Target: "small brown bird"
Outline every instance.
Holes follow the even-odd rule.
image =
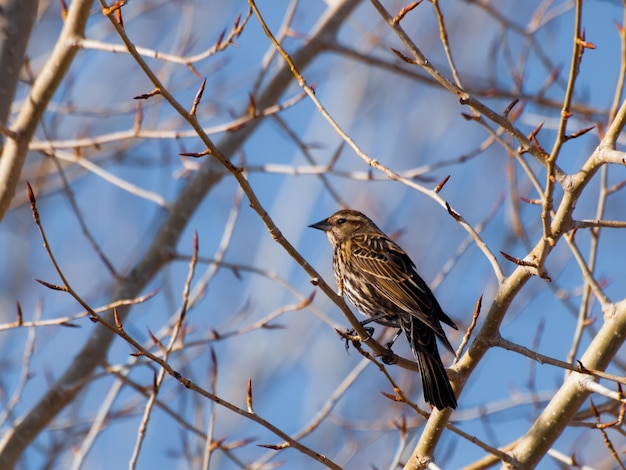
[[[341,210],[327,218],[309,226],[325,232],[330,243],[334,250],[333,269],[340,293],[368,319],[360,323],[364,325],[371,322],[400,329],[404,332],[414,354],[421,374],[425,401],[440,409],[457,407],[455,395],[438,352],[436,337],[454,354],[454,350],[446,337],[440,322],[457,329],[453,321],[444,313],[432,292],[415,270],[415,265],[406,253],[380,230],[366,215],[354,210]]]

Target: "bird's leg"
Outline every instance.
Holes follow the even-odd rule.
[[[361,325],[366,325],[372,322],[376,322],[388,316],[387,314],[383,313],[378,313],[380,314],[373,315],[362,321],[360,321]]]
[[[388,351],[388,355],[383,355],[381,359],[384,363],[388,365],[392,364],[396,362],[393,358],[393,354],[394,354],[391,348],[399,336],[402,330],[398,329],[396,333],[392,339],[388,342],[385,345]]]
[[[391,348],[401,333],[402,330],[400,329],[399,328],[394,336],[385,346],[391,351]]]

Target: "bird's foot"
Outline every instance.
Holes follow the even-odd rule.
[[[341,335],[345,338],[345,347],[347,352],[349,348],[349,343],[352,342],[355,346],[360,345],[361,339],[356,333],[355,329],[350,329]],[[370,339],[373,335],[375,330],[373,327],[363,327],[368,336],[364,339],[366,340]]]
[[[381,355],[381,359],[384,364],[388,365],[395,364],[397,361],[393,352],[391,348],[395,339],[385,344],[386,349],[385,353]]]

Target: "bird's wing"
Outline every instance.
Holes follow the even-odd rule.
[[[439,336],[445,340],[445,335],[439,321],[443,321],[456,328],[453,321],[443,312],[436,299],[426,284],[416,272],[414,264],[406,253],[396,244],[385,236],[373,234],[356,235],[352,240],[350,262],[354,264],[356,272],[362,272],[366,279],[380,294],[399,308],[414,316],[427,325]]]

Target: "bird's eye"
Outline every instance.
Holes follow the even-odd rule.
[[[346,221],[346,219],[345,218],[341,218],[339,219],[338,219],[336,223],[337,225],[341,225],[345,223]]]

